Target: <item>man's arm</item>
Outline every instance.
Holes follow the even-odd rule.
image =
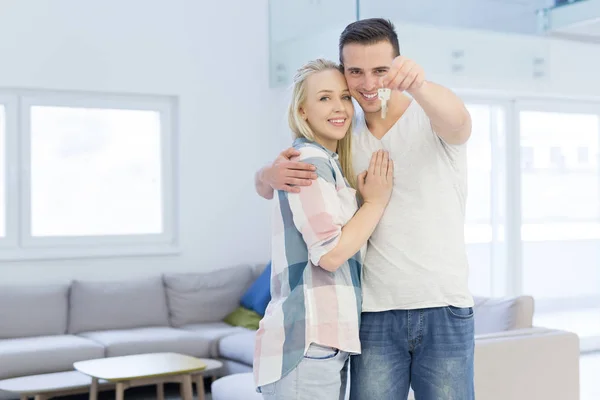
[[[394,59],[390,68],[383,80],[383,85],[394,90],[406,91],[417,101],[431,121],[432,127],[436,134],[448,144],[463,144],[469,139],[471,132],[471,117],[462,100],[450,90],[440,85],[425,80],[425,75],[422,67],[404,56],[399,56]]]
[[[471,134],[472,126],[471,117],[462,100],[450,90],[440,85],[431,82],[427,82],[419,88],[408,91],[424,110],[431,122],[433,129],[439,137],[449,144],[462,144],[468,141]]]
[[[271,166],[266,166],[257,171],[255,175],[255,188],[257,193],[262,197],[266,199],[272,199],[274,194],[274,190],[281,190],[293,193],[300,193],[300,186],[311,186],[312,180],[316,180],[317,176],[314,165],[302,162],[291,161],[291,158],[299,156],[300,153],[295,148],[289,148],[279,154]]]
[[[274,190],[269,184],[265,182],[265,174],[271,166],[265,166],[256,172],[255,177],[255,184],[256,192],[262,197],[269,200],[273,198]]]

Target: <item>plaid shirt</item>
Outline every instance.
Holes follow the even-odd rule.
[[[311,186],[303,187],[299,194],[276,191],[272,221],[272,244],[271,299],[256,335],[254,366],[255,383],[259,387],[278,381],[298,365],[311,343],[332,347],[351,353],[360,353],[359,329],[362,298],[360,285],[361,261],[360,251],[333,273],[318,266],[321,257],[336,246],[341,236],[341,229],[353,216],[358,208],[355,190],[351,188],[342,173],[337,154],[305,139],[296,139],[293,146],[301,152],[298,160],[316,165],[318,178]]]

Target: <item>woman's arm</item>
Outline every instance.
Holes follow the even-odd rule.
[[[307,245],[312,263],[332,272],[336,270],[361,249],[367,241],[382,216],[391,194],[393,175],[393,165],[389,162],[387,154],[381,151],[374,153],[368,172],[363,172],[358,179],[359,189],[364,199],[364,203],[354,216],[345,226],[341,225],[339,214],[342,208],[335,185],[335,178],[327,157],[322,151],[308,148],[301,156],[302,161],[315,165],[318,178],[311,186],[305,187],[297,194],[287,194],[295,225],[302,235]],[[319,151],[324,156],[319,156]]]
[[[382,216],[386,206],[370,203],[364,203],[360,208],[352,219],[342,228],[340,238],[336,246],[330,251],[320,258],[319,265],[324,269],[332,272],[336,270],[361,249],[370,237]]]

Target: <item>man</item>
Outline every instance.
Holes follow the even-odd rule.
[[[468,265],[464,237],[464,217],[467,187],[466,143],[471,133],[471,118],[463,102],[448,89],[426,80],[423,69],[413,61],[400,55],[397,35],[392,24],[384,19],[366,19],[349,24],[341,35],[339,45],[340,59],[351,94],[365,114],[356,122],[353,149],[353,161],[356,172],[366,170],[371,154],[380,149],[388,150],[395,164],[393,194],[384,215],[369,241],[363,272],[363,310],[360,333],[362,354],[351,359],[351,400],[406,399],[411,385],[418,400],[474,399],[473,375],[474,339],[473,300],[468,288]],[[273,197],[273,189],[296,192],[316,178],[309,166],[289,160],[295,153],[289,148],[279,156],[272,165],[259,171],[256,176],[256,191],[267,199]],[[382,117],[377,91],[381,87],[392,88],[386,118]]]

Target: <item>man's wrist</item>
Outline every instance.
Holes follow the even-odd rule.
[[[274,190],[269,178],[269,173],[271,166],[264,166],[259,172],[259,180],[263,186],[263,187],[272,189]]]
[[[424,94],[424,92],[426,89],[428,81],[424,81],[422,85],[418,88],[412,89],[407,90],[407,91],[413,98],[418,97]]]

